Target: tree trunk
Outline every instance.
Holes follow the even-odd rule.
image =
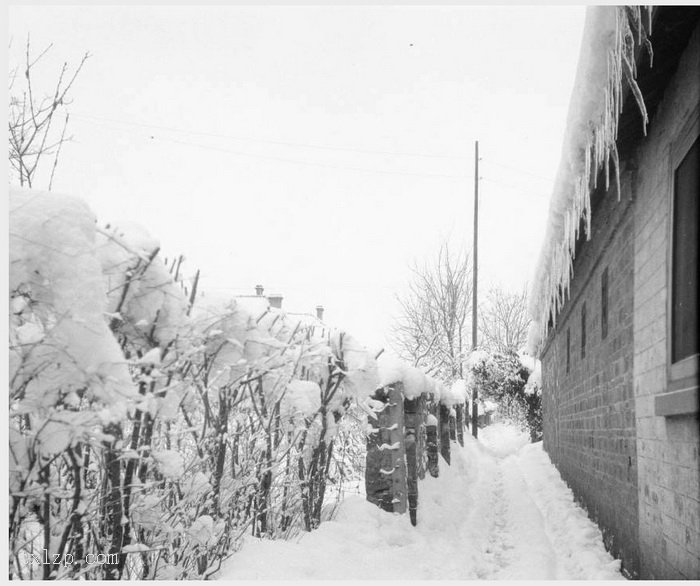
[[[105,455],[106,481],[104,489],[105,516],[104,523],[104,534],[110,541],[108,554],[116,554],[117,563],[108,563],[102,566],[104,580],[114,580],[119,579],[125,556],[120,552],[123,545],[123,531],[122,518],[123,514],[121,484],[121,466],[120,453],[115,447],[118,442],[122,440],[122,430],[120,424],[111,424],[104,427],[104,433],[113,436],[113,441],[105,444]],[[115,558],[111,555],[107,557],[109,562]]]

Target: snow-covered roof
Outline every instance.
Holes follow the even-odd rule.
[[[650,38],[652,7],[626,6],[592,6],[587,9],[577,73],[569,109],[561,157],[549,209],[549,217],[544,240],[529,291],[529,312],[533,320],[528,343],[528,352],[534,354],[541,346],[550,316],[556,321],[557,314],[569,293],[570,280],[573,274],[573,259],[581,219],[588,237],[590,233],[591,210],[590,201],[591,191],[597,187],[597,175],[605,169],[605,188],[609,187],[611,171],[619,191],[619,163],[616,143],[619,119],[627,92],[632,91],[646,127],[647,115],[641,92],[636,82],[636,52],[643,45],[651,52]]]
[[[297,320],[303,324],[303,325],[320,327],[321,328],[328,328],[327,324],[317,317],[317,316],[307,312],[286,312],[287,315]]]

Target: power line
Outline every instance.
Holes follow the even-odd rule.
[[[465,180],[469,177],[462,175],[453,175],[447,174],[393,171],[381,169],[370,169],[368,168],[300,160],[277,156],[252,153],[193,142],[150,135],[149,138],[151,140],[196,147],[200,149],[265,160],[277,161],[292,164],[336,169],[366,173],[420,177],[424,177]],[[125,133],[124,129],[116,128],[112,129]]]
[[[520,169],[509,165],[503,164],[493,160],[487,159],[487,163],[490,163],[500,167],[514,171],[522,174],[529,175],[533,177],[549,183],[553,183],[555,179],[544,177],[526,170]]]
[[[468,179],[468,176],[431,173],[405,172],[366,168],[307,161],[304,161],[282,157],[249,153],[194,143],[172,139],[151,137],[151,139],[197,147],[205,150],[209,150],[242,156],[268,160],[278,161],[293,164],[353,171],[367,173],[372,173],[407,176],[440,178],[464,180]]]
[[[88,120],[102,121],[145,128],[161,130],[185,134],[240,141],[256,142],[261,143],[321,150],[343,151],[370,154],[377,154],[393,156],[403,156],[463,160],[464,156],[425,153],[390,151],[331,145],[323,145],[308,143],[265,139],[252,137],[243,137],[211,132],[191,130],[152,124],[129,121],[107,118],[84,114],[75,114],[70,115]]]
[[[225,134],[183,129],[174,127],[109,118],[85,114],[74,114],[70,115],[90,123],[109,123],[147,129],[154,129],[190,135],[241,141],[255,142],[265,144],[306,148],[310,149],[396,156],[420,157],[462,161],[465,157],[453,155],[362,149],[353,147],[346,147],[334,145],[325,145],[288,141],[273,140],[251,137],[239,137]],[[422,173],[381,170],[375,170],[359,167],[304,161],[271,155],[265,155],[221,148],[187,141],[172,139],[151,135],[150,139],[193,146],[200,148],[255,158],[273,160],[295,164],[342,169],[361,172],[456,179],[469,179],[465,176],[434,173]],[[489,158],[485,162],[553,184],[553,179],[544,177],[526,170],[502,163]],[[484,179],[514,189],[519,188],[490,179]]]
[[[522,188],[520,187],[509,184],[496,180],[486,177],[481,176],[480,178],[482,182],[483,181],[499,185],[508,189],[522,193]],[[546,198],[550,197],[550,195],[545,193],[541,195],[532,195],[528,194],[527,197]]]

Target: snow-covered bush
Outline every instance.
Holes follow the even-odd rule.
[[[234,547],[243,531],[275,538],[301,528],[312,529],[320,522],[327,482],[348,477],[347,459],[357,460],[360,440],[348,437],[359,430],[343,426],[343,416],[356,400],[368,398],[378,384],[376,362],[350,335],[298,321],[267,307],[251,308],[235,302],[215,310],[198,307],[194,318],[189,317],[194,294],[188,297],[174,275],[178,269],[160,259],[158,243],[136,225],[97,227],[94,215],[80,200],[59,195],[12,189],[10,196],[10,436],[11,556],[14,577],[87,577],[186,578],[207,576]],[[116,557],[107,565],[32,565],[31,554],[45,548],[50,555],[114,553]],[[343,455],[334,458],[335,443],[341,444]]]
[[[100,519],[95,457],[103,445],[113,440],[108,430],[134,409],[138,395],[123,354],[104,317],[107,302],[101,265],[97,253],[95,218],[87,207],[78,199],[10,188],[10,344],[10,526],[13,572],[17,577],[46,578],[60,574],[61,568],[48,564],[38,568],[29,561],[28,554],[43,547],[55,554],[83,551],[82,533],[87,525],[95,528],[93,546],[108,551],[107,536],[106,523]]]
[[[364,468],[365,430],[360,413],[372,412],[372,395],[389,374],[353,336],[270,308],[263,298],[210,306],[196,301],[196,281],[188,286],[179,278],[181,258],[167,264],[160,256],[158,242],[137,226],[123,224],[101,228],[85,204],[74,198],[26,190],[10,189],[10,555],[13,578],[108,578],[165,579],[204,578],[213,574],[246,532],[266,538],[282,538],[317,527],[322,519],[328,485],[337,500],[346,482],[358,483]],[[426,393],[435,400],[455,398],[419,370],[400,364],[398,374],[408,398]],[[60,560],[66,552],[83,561],[87,554],[113,554],[107,564],[33,564],[31,556],[43,550]]]
[[[468,361],[468,367],[470,371],[469,383],[478,389],[480,398],[489,399],[497,403],[502,416],[530,432],[531,441],[538,441],[542,436],[541,394],[534,378],[532,384],[528,386],[528,381],[535,366],[527,364],[528,360],[514,352],[489,352],[478,350],[473,352]]]

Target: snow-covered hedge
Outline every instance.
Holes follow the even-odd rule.
[[[199,309],[190,317],[190,301],[159,255],[158,243],[137,226],[98,227],[94,216],[81,200],[56,194],[10,189],[10,471],[12,572],[16,577],[202,577],[232,549],[238,534],[249,529],[257,534],[276,535],[319,519],[334,441],[345,413],[356,399],[369,396],[377,386],[376,363],[355,340],[341,332],[321,332],[271,309],[257,314],[235,304],[214,311]],[[29,556],[44,549],[61,559],[67,553],[118,553],[115,563],[92,567],[77,564],[36,567]]]
[[[165,264],[156,241],[137,225],[99,227],[89,207],[73,197],[11,188],[10,195],[10,550],[13,576],[20,578],[202,578],[214,572],[245,532],[276,539],[320,524],[328,482],[336,496],[361,464],[359,455],[365,446],[360,414],[373,411],[371,396],[379,386],[401,381],[407,398],[424,393],[448,405],[464,400],[465,384],[446,387],[417,370],[383,355],[378,361],[351,335],[297,318],[253,300],[235,300],[211,307],[195,299],[196,284],[179,279],[180,261]],[[62,560],[67,553],[83,560],[87,554],[116,554],[105,566],[81,563],[35,566],[30,556],[44,550]]]

